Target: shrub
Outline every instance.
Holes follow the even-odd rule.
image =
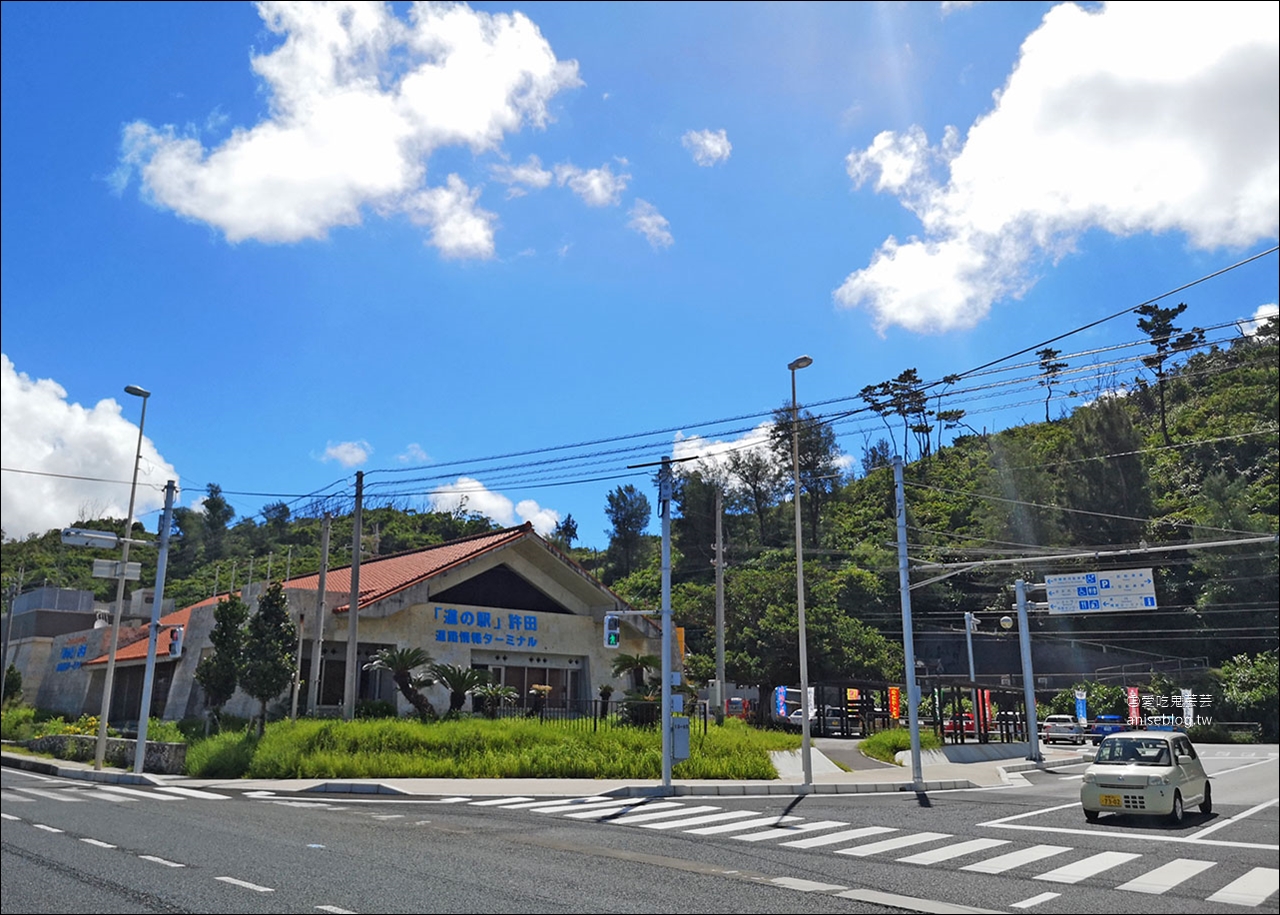
[[[895,758],[896,752],[911,750],[910,731],[905,728],[892,728],[872,735],[860,741],[859,748],[864,755],[887,762],[896,762]],[[941,743],[938,737],[932,732],[922,731],[920,735],[921,749],[941,749]]]
[[[226,731],[188,746],[185,764],[185,773],[190,776],[208,778],[242,778],[248,773],[259,739],[246,728],[238,732]]]
[[[398,715],[395,704],[386,700],[360,700],[355,707],[355,718],[362,720],[392,718],[397,718]]]
[[[36,710],[29,707],[14,706],[6,707],[0,715],[0,738],[12,741],[23,741],[32,739],[35,735],[35,726]]]

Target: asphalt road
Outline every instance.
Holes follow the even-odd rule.
[[[1087,825],[1075,800],[1083,765],[1033,773],[1013,787],[928,793],[653,799],[302,797],[279,794],[101,786],[5,770],[1,776],[0,906],[6,912],[465,912],[963,912],[1276,912],[1280,822],[1276,747],[1201,747],[1216,792],[1213,815],[1190,814],[1182,828],[1112,816]]]

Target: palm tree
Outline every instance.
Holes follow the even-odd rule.
[[[423,674],[415,675],[414,670],[432,665],[431,656],[421,648],[386,648],[376,653],[368,663],[364,665],[364,670],[382,670],[389,671],[396,686],[413,707],[421,721],[428,722],[438,717],[433,705],[420,691],[434,682],[431,676]]]
[[[450,691],[450,700],[449,713],[460,711],[469,693],[489,682],[489,676],[486,671],[458,665],[442,664],[433,664],[430,668],[431,674]]]
[[[644,675],[648,670],[661,668],[661,659],[655,655],[647,654],[623,654],[618,655],[614,660],[612,666],[612,676],[617,677],[630,676],[632,680],[634,689],[642,689],[644,685]]]
[[[473,699],[480,700],[485,715],[490,718],[496,718],[502,706],[514,703],[518,698],[518,693],[513,687],[492,682],[488,682],[476,687],[472,691]]]

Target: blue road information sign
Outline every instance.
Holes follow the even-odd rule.
[[[1072,614],[1094,612],[1110,612],[1153,609],[1157,607],[1153,570],[1148,568],[1045,576],[1045,581],[1050,614]]]

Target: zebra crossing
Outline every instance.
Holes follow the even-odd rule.
[[[905,830],[882,825],[860,826],[837,820],[810,820],[795,814],[773,814],[665,799],[632,799],[601,796],[555,799],[513,796],[480,799],[448,798],[450,802],[657,831],[681,832],[689,835],[721,837],[748,843],[775,842],[782,847],[867,859],[888,858],[900,863],[925,867],[953,864],[961,871],[992,875],[1007,874],[1064,886],[1092,882],[1118,867],[1141,861],[1142,853],[1113,851],[1086,853],[1069,845],[1037,844],[1019,846],[1013,839],[961,838],[942,832]],[[1224,881],[1205,901],[1249,908],[1259,907],[1280,893],[1280,867],[1254,867],[1230,879],[1231,863],[1179,857],[1114,886],[1117,891],[1159,896],[1203,874],[1212,877],[1215,867],[1225,873]],[[24,786],[7,789],[0,796],[6,804],[36,803],[41,801],[121,803],[229,800],[230,794],[179,786],[156,786],[144,789],[104,784],[80,787]],[[305,808],[344,809],[325,801],[292,801],[276,797],[260,798]],[[1014,907],[1025,908],[1057,894],[1046,892]]]
[[[594,796],[566,800],[525,797],[502,797],[468,801],[473,805],[653,830],[670,830],[698,836],[717,836],[752,843],[777,842],[779,846],[863,858],[884,858],[924,867],[959,862],[958,870],[991,875],[1017,871],[1017,876],[1065,886],[1085,883],[1096,886],[1098,879],[1117,868],[1141,861],[1142,853],[1123,851],[1086,852],[1067,845],[1040,844],[1018,847],[1014,840],[990,838],[961,838],[941,832],[903,830],[887,826],[852,827],[850,823],[831,820],[809,820],[797,815],[765,815],[760,812],[667,800],[625,799]],[[1255,867],[1231,877],[1232,864],[1178,857],[1115,886],[1118,891],[1158,896],[1219,867],[1226,881],[1205,900],[1256,909],[1280,893],[1280,867]],[[1058,895],[1047,893],[1024,902],[1021,907]]]

